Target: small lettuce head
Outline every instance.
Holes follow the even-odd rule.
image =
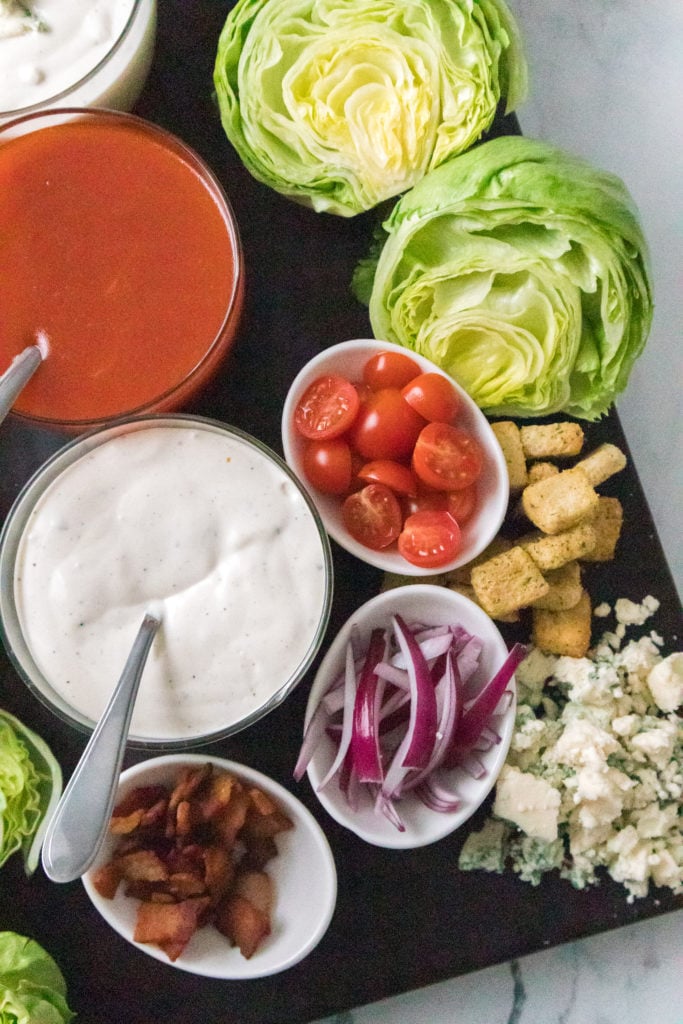
[[[626,384],[633,364],[646,342],[652,319],[652,288],[648,252],[634,203],[620,179],[550,145],[515,135],[488,141],[434,169],[395,205],[373,254],[356,268],[354,291],[368,304],[374,336],[410,347],[438,364],[466,389],[481,408],[491,415],[540,416],[561,411],[591,421],[603,415]]]
[[[410,189],[427,171],[473,144],[491,124],[501,98],[512,111],[526,95],[527,71],[516,24],[504,0],[239,0],[229,14],[219,40],[214,73],[216,93],[225,132],[249,171],[267,185],[316,209],[350,217]]]
[[[52,812],[61,794],[62,777],[59,765],[45,742],[13,716],[0,708],[0,868],[14,852],[22,852],[26,874],[31,875],[37,866],[44,832]]]
[[[31,939],[12,932],[0,932],[0,1024],[68,1024],[75,1016],[67,1005],[65,980],[55,961],[38,943]]]

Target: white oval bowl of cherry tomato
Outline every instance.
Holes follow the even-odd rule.
[[[467,393],[432,362],[397,345],[369,338],[341,342],[322,351],[301,369],[288,392],[282,415],[282,440],[286,461],[309,490],[331,538],[358,558],[385,571],[414,577],[447,572],[474,559],[495,537],[506,513],[509,496],[509,481],[503,453],[487,419]]]

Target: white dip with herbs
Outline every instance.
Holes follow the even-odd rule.
[[[0,0],[0,111],[12,111],[48,101],[90,74],[108,54],[126,27],[134,8],[134,0],[4,0]],[[155,4],[150,0],[142,0],[136,19],[134,35],[140,37],[132,41],[122,58],[117,57],[89,83],[67,100],[72,105],[88,106],[110,98],[109,90],[116,86],[116,91],[125,90],[126,80],[137,76],[139,64],[147,61],[152,44],[141,47],[142,40],[154,20]]]
[[[35,505],[20,540],[15,569],[15,598],[24,637],[42,674],[68,704],[93,721],[100,716],[121,671],[146,609],[163,618],[143,674],[131,728],[133,737],[184,739],[218,731],[258,709],[289,680],[309,651],[326,616],[326,550],[312,513],[298,488],[280,466],[254,446],[211,425],[154,425],[115,436],[76,460],[55,479]]]

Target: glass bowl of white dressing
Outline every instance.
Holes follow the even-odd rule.
[[[126,111],[131,110],[143,89],[151,66],[155,44],[157,8],[154,0],[0,0],[0,123],[44,108],[58,106],[105,107]]]
[[[161,625],[148,656],[131,722],[130,743],[134,746],[180,749],[216,740],[245,728],[279,705],[302,679],[318,651],[328,623],[334,584],[330,544],[312,500],[282,459],[261,442],[238,429],[203,417],[179,414],[128,418],[83,436],[64,446],[33,475],[17,498],[0,535],[0,630],[8,655],[30,691],[61,718],[82,731],[91,730],[105,708],[146,609],[161,617]]]

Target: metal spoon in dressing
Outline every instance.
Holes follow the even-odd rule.
[[[33,344],[28,346],[12,360],[8,368],[0,377],[0,423],[7,416],[19,394],[31,378],[42,362],[47,356],[49,346],[47,335],[42,331],[38,331],[36,335],[37,341]]]
[[[115,690],[84,751],[47,827],[42,849],[42,865],[47,876],[54,882],[70,882],[84,874],[95,860],[106,834],[112,811],[132,713],[140,681],[149,650],[160,623],[159,619],[148,613],[144,618]]]

